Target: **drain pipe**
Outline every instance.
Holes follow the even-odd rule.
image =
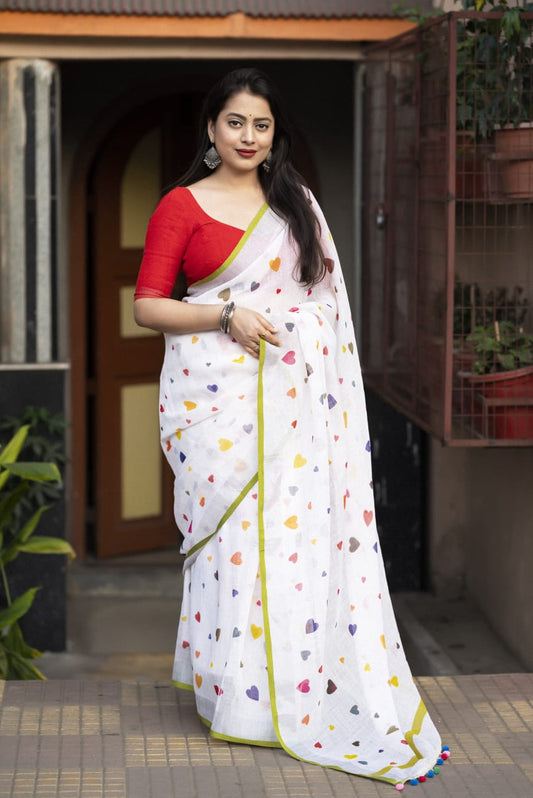
[[[354,99],[353,103],[354,123],[353,193],[354,201],[353,205],[354,213],[353,225],[354,235],[354,266],[352,298],[352,307],[357,345],[360,353],[362,345],[362,282],[363,266],[362,262],[363,252],[363,209],[364,205],[363,188],[363,158],[364,136],[364,99],[366,68],[364,62],[354,63]]]

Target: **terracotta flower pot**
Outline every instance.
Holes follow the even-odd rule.
[[[473,390],[482,397],[480,408],[484,435],[490,438],[519,440],[520,439],[533,439],[533,365],[521,369],[484,375],[470,375],[470,380]]]
[[[495,131],[495,151],[500,164],[501,177],[503,193],[509,198],[522,199],[533,197],[533,126],[525,125],[517,128],[506,128]]]

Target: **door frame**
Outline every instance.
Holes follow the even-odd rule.
[[[101,112],[81,141],[75,152],[68,194],[69,211],[67,216],[69,228],[68,243],[70,372],[70,394],[68,402],[70,429],[70,454],[68,504],[67,508],[69,537],[79,560],[83,561],[87,554],[87,460],[89,452],[87,437],[87,368],[88,348],[87,344],[88,258],[89,231],[87,222],[90,209],[89,204],[88,187],[90,175],[108,136],[124,117],[149,101],[177,92],[176,82],[170,82],[165,85],[159,82],[141,91],[131,90]],[[212,83],[211,74],[200,77],[192,74],[182,89],[187,93],[193,90],[206,91]]]

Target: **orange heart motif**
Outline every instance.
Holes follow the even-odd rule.
[[[269,265],[272,270],[276,272],[279,270],[281,263],[280,259],[281,258],[277,257],[274,259],[269,261]]]

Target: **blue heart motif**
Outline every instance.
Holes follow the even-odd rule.
[[[315,632],[319,627],[319,624],[311,618],[307,620],[305,630],[307,635]]]
[[[259,700],[259,692],[257,686],[253,685],[248,689],[246,691],[246,695],[251,699],[257,701]]]
[[[238,638],[241,634],[241,632],[236,626],[233,631],[232,636],[234,638]]]
[[[357,631],[357,624],[349,624],[348,628],[351,635],[354,636],[356,631]]]
[[[218,391],[218,385],[214,384],[210,385],[207,385],[207,389],[212,392],[215,393]]]
[[[309,650],[302,650],[301,652],[301,656],[304,661],[306,661],[309,657],[311,653]]]
[[[360,714],[359,713],[359,710],[357,705],[353,705],[350,710],[350,713],[356,715]]]

